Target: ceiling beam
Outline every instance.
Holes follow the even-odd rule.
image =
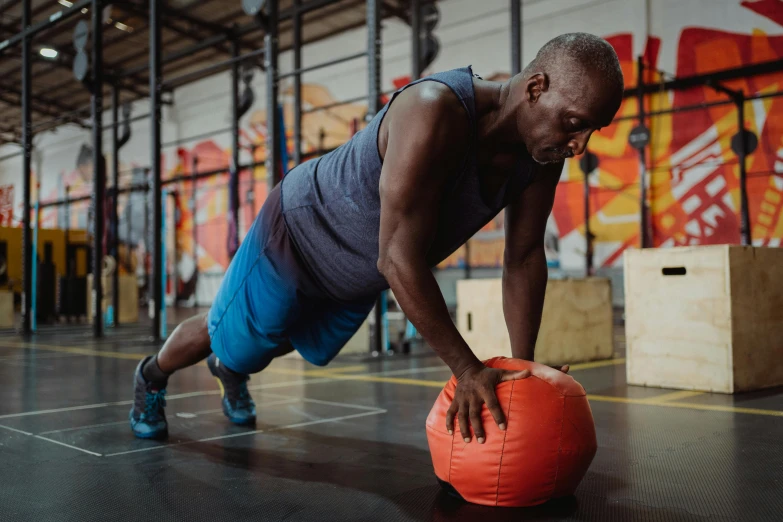
[[[31,110],[39,115],[51,118],[61,118],[64,112],[49,108],[33,105]],[[18,107],[21,105],[21,98],[13,99],[0,92],[0,101],[1,101],[11,106]],[[89,126],[77,118],[71,117],[63,118],[63,123],[74,123],[84,128],[89,128]],[[6,89],[15,94],[21,95],[21,93],[15,92],[11,89],[7,89],[6,85],[0,85],[0,89]],[[20,122],[19,128],[21,133],[21,120]]]
[[[381,0],[381,9],[382,11],[398,18],[408,25],[411,23],[410,16],[409,12],[405,9],[397,7],[389,2]]]

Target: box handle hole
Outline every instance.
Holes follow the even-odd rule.
[[[467,316],[467,325],[468,331],[472,331],[472,313],[468,313]]]
[[[662,270],[662,274],[665,276],[684,276],[687,272],[685,267],[664,267]]]

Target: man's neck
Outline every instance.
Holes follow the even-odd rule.
[[[510,81],[502,82],[493,82],[474,79],[474,84],[476,96],[476,107],[478,123],[478,138],[480,142],[492,142],[503,148],[507,146],[514,146],[524,143],[519,133],[517,123],[518,112],[522,108],[514,106],[510,98]]]

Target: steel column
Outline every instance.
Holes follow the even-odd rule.
[[[646,181],[647,177],[646,168],[646,160],[645,147],[639,148],[639,165],[640,173],[639,177],[640,191],[640,248],[646,248],[649,246],[647,230],[647,224],[648,220],[646,199],[647,199]],[[639,125],[645,125],[644,88],[644,65],[643,56],[640,55],[637,60],[637,97]]]
[[[511,14],[510,18],[511,24],[510,30],[511,34],[511,63],[512,75],[518,74],[522,69],[522,31],[521,0],[510,0],[510,6]]]
[[[162,281],[162,270],[164,269],[161,256],[162,240],[162,208],[161,195],[162,191],[161,176],[161,106],[162,82],[161,59],[161,24],[163,13],[160,5],[163,0],[150,0],[149,33],[150,37],[149,60],[151,132],[151,160],[153,203],[153,244],[151,249],[152,255],[152,293],[153,299],[150,305],[154,307],[153,313],[152,332],[153,338],[157,340],[161,339],[161,307],[163,302]]]
[[[25,32],[22,41],[22,135],[23,157],[23,215],[22,219],[23,233],[23,277],[22,300],[22,332],[24,336],[28,336],[32,333],[31,312],[32,282],[31,278],[32,270],[31,219],[31,163],[32,141],[31,101],[31,68],[32,64],[31,47],[31,37],[27,32],[31,22],[31,0],[22,0],[22,25]]]
[[[411,80],[414,81],[420,78],[421,72],[421,0],[410,0],[410,4],[411,42],[412,46],[411,59]]]
[[[278,0],[269,0],[267,10],[267,24],[265,38],[265,51],[267,111],[267,129],[266,166],[267,178],[270,192],[282,178],[281,168],[279,164],[280,158],[280,129],[277,104],[278,98],[278,11],[279,7]]]
[[[113,292],[112,296],[113,318],[115,326],[119,325],[119,269],[120,265],[119,254],[119,233],[118,212],[119,186],[119,151],[120,147],[119,140],[119,88],[115,83],[112,87],[112,144],[113,158],[112,156],[113,195],[111,199],[111,213],[112,233],[111,254],[115,260],[115,268],[112,279],[112,284]]]
[[[233,174],[231,170],[229,175],[234,177],[233,183],[229,182],[229,189],[230,207],[232,215],[232,228],[236,238],[236,244],[239,245],[239,180],[240,176],[239,165],[239,131],[239,105],[240,63],[238,59],[241,51],[240,43],[237,39],[232,42],[232,56],[235,60],[232,64],[232,72],[231,77],[232,89],[231,93],[232,121],[232,160]]]
[[[92,31],[92,94],[91,98],[92,110],[93,170],[93,216],[94,220],[93,255],[93,274],[92,299],[93,335],[97,338],[103,336],[103,284],[102,280],[105,201],[105,160],[103,156],[103,96],[103,33],[102,2],[98,0],[93,0],[91,7]]]
[[[301,134],[302,114],[301,72],[294,75],[294,120],[293,124],[294,146],[294,161],[295,165],[300,165],[302,158]],[[302,47],[301,34],[302,16],[299,11],[302,0],[294,0],[293,7],[293,68],[298,71],[301,70],[301,45]]]
[[[741,144],[738,156],[739,162],[740,208],[741,230],[740,228],[742,244],[748,246],[752,246],[752,240],[747,191],[747,143],[744,112],[745,98],[744,91],[739,91],[735,98],[737,106],[738,116],[738,129]]]
[[[367,49],[368,71],[368,108],[366,118],[368,122],[380,111],[380,39],[379,0],[366,0]],[[383,325],[383,301],[386,297],[383,291],[376,301],[374,309],[375,329],[371,347],[371,351],[382,355],[384,346]]]

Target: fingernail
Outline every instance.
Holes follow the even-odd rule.
[[[464,439],[465,443],[469,443],[471,439],[469,437],[465,437]]]
[[[505,431],[506,429],[506,425],[503,423],[502,422],[499,426],[500,430]]]
[[[483,437],[480,437],[477,439],[479,444],[483,444],[485,440]]]

